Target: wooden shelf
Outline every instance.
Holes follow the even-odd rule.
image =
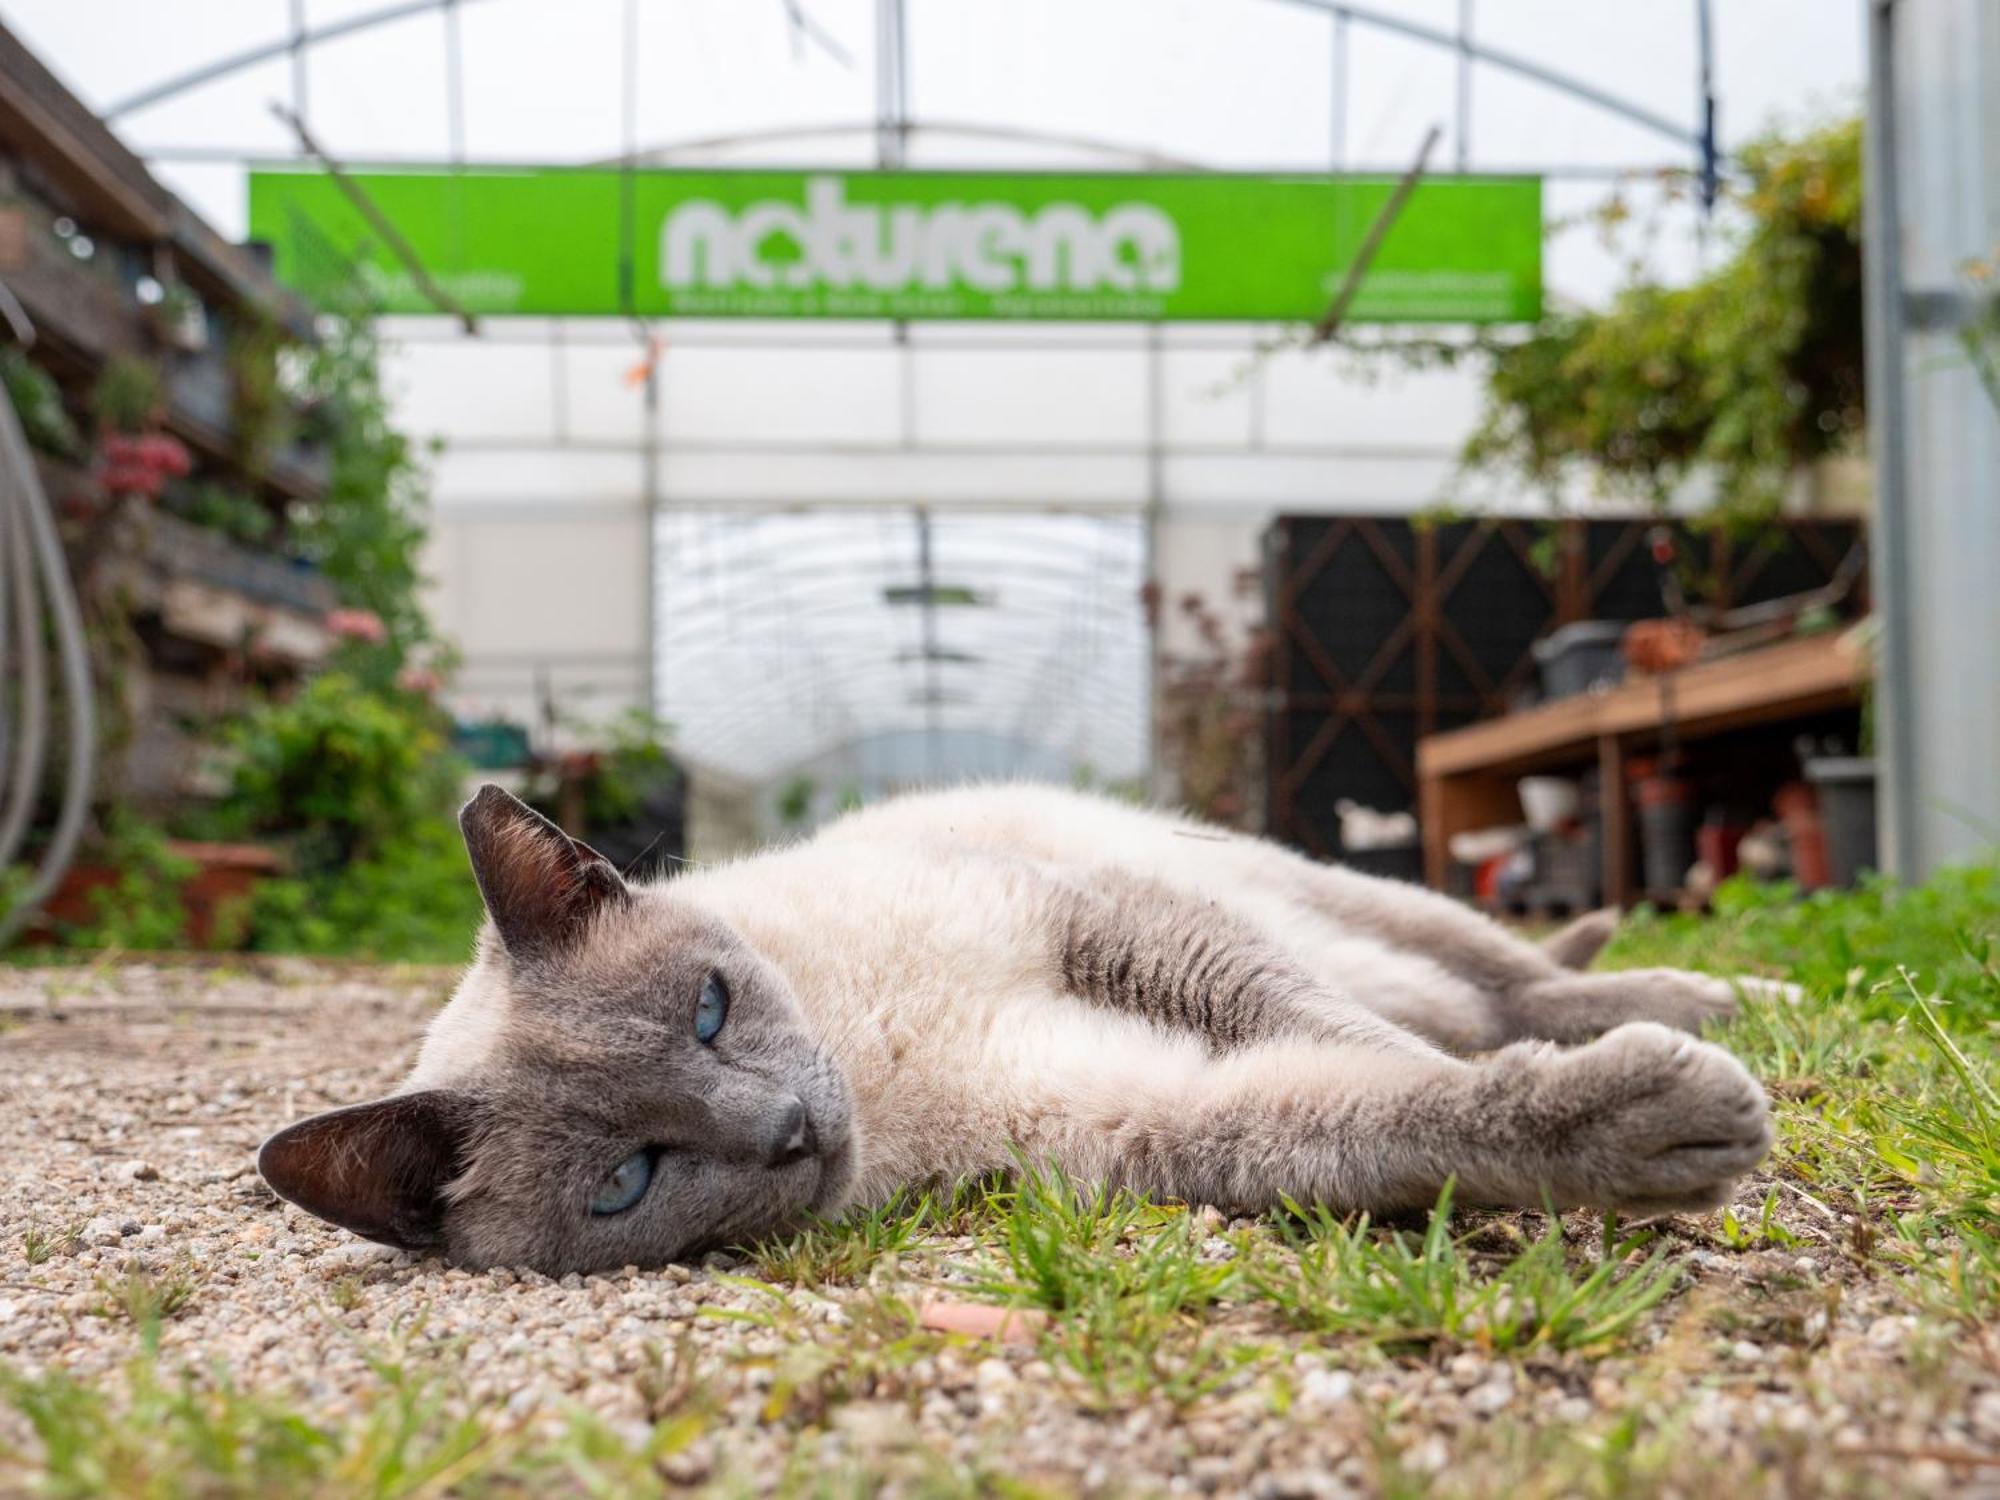
[[[1427,880],[1442,889],[1449,869],[1449,839],[1458,832],[1521,821],[1514,783],[1522,775],[1553,768],[1597,766],[1602,777],[1606,897],[1621,905],[1630,899],[1629,820],[1624,762],[1632,743],[1657,737],[1670,718],[1680,740],[1690,741],[1757,724],[1801,718],[1857,703],[1869,679],[1868,656],[1841,632],[1803,638],[1700,664],[1669,676],[1637,679],[1605,691],[1577,696],[1420,740],[1417,758]]]

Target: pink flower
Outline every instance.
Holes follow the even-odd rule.
[[[107,491],[115,495],[137,495],[157,500],[168,477],[183,477],[191,470],[191,458],[185,446],[169,435],[154,432],[135,436],[112,431],[101,440],[99,455],[99,477]]]
[[[386,629],[380,617],[371,610],[356,608],[340,608],[328,612],[324,620],[325,628],[336,637],[356,640],[371,644],[381,644],[386,638]]]
[[[428,697],[435,695],[443,685],[441,674],[430,668],[414,665],[407,665],[399,671],[396,680],[397,686],[403,691]]]

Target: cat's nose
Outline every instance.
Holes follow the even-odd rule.
[[[777,1111],[767,1139],[766,1162],[771,1167],[784,1166],[809,1155],[817,1148],[810,1116],[802,1102],[794,1098]]]

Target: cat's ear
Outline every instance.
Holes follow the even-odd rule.
[[[440,1244],[444,1214],[443,1189],[460,1171],[474,1107],[464,1095],[439,1090],[394,1096],[313,1116],[276,1133],[261,1146],[257,1161],[259,1172],[277,1194],[321,1218],[367,1238],[405,1249],[424,1250]]]
[[[629,890],[610,862],[496,785],[488,784],[461,810],[460,825],[483,900],[509,954],[520,960],[554,955],[572,944],[598,910],[629,900]]]

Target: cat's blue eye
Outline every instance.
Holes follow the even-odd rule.
[[[729,1001],[728,990],[720,975],[711,973],[705,981],[695,1010],[694,1027],[697,1040],[705,1044],[711,1043],[719,1033],[726,1019]]]
[[[631,1208],[643,1197],[649,1187],[653,1172],[653,1157],[650,1151],[642,1150],[623,1161],[604,1178],[591,1202],[590,1209],[594,1215],[605,1216],[618,1214]]]

